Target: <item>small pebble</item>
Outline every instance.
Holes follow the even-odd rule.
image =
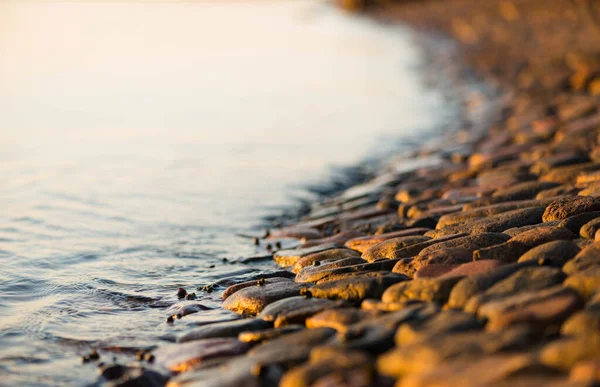
[[[168,316],[166,320],[166,322],[171,324],[175,321],[174,320],[173,316]]]
[[[277,241],[275,244],[275,248],[277,249],[281,249],[282,247],[281,242]]]
[[[177,291],[177,297],[180,299],[185,298],[187,294],[187,291],[183,288],[179,287]]]
[[[186,299],[189,300],[195,300],[197,297],[195,293],[189,293],[191,294],[187,294]]]

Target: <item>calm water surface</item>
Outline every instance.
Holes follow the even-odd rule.
[[[257,232],[261,218],[293,205],[303,185],[326,180],[333,165],[352,165],[370,155],[385,155],[393,140],[427,130],[439,120],[440,95],[424,88],[416,70],[422,59],[405,32],[346,15],[318,1],[118,1],[52,1],[0,0],[0,317],[0,384],[85,385],[97,379],[94,365],[82,365],[79,357],[91,347],[156,345],[196,323],[229,315],[217,308],[168,325],[163,322],[178,286],[193,287],[265,267],[223,263],[221,259],[255,254],[250,242],[235,234]],[[202,294],[201,303],[214,308],[219,304],[215,294]]]

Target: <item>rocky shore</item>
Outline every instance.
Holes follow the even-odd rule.
[[[254,241],[265,254],[253,259],[272,259],[282,268],[245,282],[205,288],[198,291],[222,292],[223,306],[240,316],[199,326],[178,336],[175,342],[138,354],[138,365],[101,364],[102,380],[114,385],[231,386],[533,386],[592,386],[600,384],[600,97],[600,10],[592,2],[527,0],[431,0],[380,4],[363,10],[383,22],[405,22],[427,32],[452,37],[460,59],[442,51],[431,51],[432,58],[448,69],[457,89],[463,87],[469,68],[496,91],[491,95],[467,87],[461,95],[465,120],[448,125],[458,128],[427,142],[420,151],[396,156],[373,178],[313,204],[303,218],[272,230]],[[178,290],[179,303],[167,324],[203,309],[185,289]],[[91,353],[88,361],[96,360],[98,355]],[[344,2],[353,8],[361,4]]]

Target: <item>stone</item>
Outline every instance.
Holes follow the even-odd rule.
[[[503,233],[508,235],[511,237],[513,237],[527,231],[538,228],[547,227],[553,227],[557,226],[561,223],[560,219],[555,221],[549,222],[544,222],[536,224],[519,227],[511,228],[507,230],[503,231]]]
[[[276,301],[268,305],[256,316],[267,321],[276,321],[282,319],[289,322],[287,325],[294,323],[299,324],[303,324],[306,318],[323,310],[329,308],[341,307],[345,303],[322,299],[308,298],[304,296],[294,296]],[[280,321],[280,324],[275,324],[277,328],[284,321]]]
[[[549,343],[540,350],[539,357],[541,363],[553,367],[567,371],[574,367],[578,363],[585,360],[600,357],[600,333],[596,332],[585,335],[579,335],[564,337]]]
[[[534,199],[539,192],[556,187],[560,184],[551,182],[529,181],[527,182],[518,183],[509,187],[496,190],[492,195],[493,198],[500,199],[503,201],[514,201],[519,200]]]
[[[340,260],[345,258],[356,257],[361,257],[355,250],[345,249],[340,248],[338,249],[332,249],[317,253],[306,256],[297,261],[293,266],[293,272],[297,273],[303,268],[307,266],[314,265],[315,262],[330,261]]]
[[[168,377],[153,370],[144,368],[140,366],[127,366],[119,364],[99,364],[98,369],[102,379],[98,381],[97,385],[105,385],[117,387],[124,386],[163,386],[168,382]]]
[[[570,184],[564,184],[557,187],[541,191],[536,195],[535,200],[542,200],[565,195],[573,195],[577,194],[578,190],[574,185]]]
[[[560,269],[549,267],[528,267],[517,271],[506,278],[499,281],[481,293],[471,297],[465,306],[465,311],[471,313],[477,313],[481,306],[495,300],[506,298],[522,292],[537,291],[560,284],[564,280],[565,276]]]
[[[340,267],[336,265],[339,261],[329,264],[325,267],[318,266],[305,268],[296,275],[295,281],[301,283],[313,282],[316,283],[323,283],[335,280],[349,277],[353,277],[358,274],[363,274],[381,271],[389,271],[393,268],[397,261],[398,260],[383,260],[375,262],[360,264],[345,265]]]
[[[401,310],[406,308],[407,306],[413,304],[410,302],[403,302],[385,303],[380,300],[376,299],[365,299],[361,304],[361,308],[365,310],[372,310],[386,312],[393,312]]]
[[[465,233],[459,233],[455,234],[449,235],[435,239],[432,239],[396,250],[391,253],[389,259],[399,258],[406,258],[413,257],[417,255],[424,249],[433,245],[454,239],[466,236],[468,235]]]
[[[501,233],[505,230],[512,228],[535,224],[542,222],[542,216],[545,210],[544,207],[531,207],[527,208],[504,212],[497,215],[493,215],[488,217],[438,229],[426,233],[426,235],[436,239],[441,236],[464,232],[464,233],[477,234],[489,232]]]
[[[538,261],[540,260],[553,266],[560,267],[579,253],[580,249],[575,243],[567,240],[558,240],[545,243],[535,247],[523,254],[518,260],[518,262],[532,261]]]
[[[564,285],[574,289],[586,300],[590,299],[594,293],[600,290],[600,266],[593,266],[577,272],[568,276],[564,283]]]
[[[413,245],[430,240],[431,238],[420,235],[415,236],[407,236],[389,239],[384,241],[369,248],[362,253],[362,258],[370,262],[383,258],[394,258],[394,252],[408,246]]]
[[[342,247],[338,244],[331,243],[329,244],[320,245],[307,248],[303,248],[280,250],[276,252],[273,256],[273,258],[280,266],[285,267],[294,266],[300,259],[309,255],[321,252],[332,249],[336,249]]]
[[[595,332],[600,332],[600,308],[592,309],[586,307],[586,308],[574,314],[568,319],[564,323],[561,328],[561,334],[565,336],[578,335],[585,335],[592,334]]]
[[[180,303],[174,305],[167,310],[167,316],[181,316],[181,317],[200,312],[206,310],[211,309],[201,304],[195,303],[186,303],[184,304]]]
[[[599,217],[596,217],[588,222],[582,226],[579,233],[582,238],[591,239],[595,239],[596,232],[600,229],[600,214]]]
[[[356,238],[362,237],[366,234],[355,230],[346,230],[348,231],[343,231],[331,236],[323,238],[315,239],[311,239],[299,246],[299,248],[307,248],[316,246],[324,244],[334,244],[343,245],[349,240]]]
[[[374,367],[372,361],[368,355],[358,351],[343,351],[330,348],[315,348],[311,353],[309,362],[286,372],[282,378],[280,384],[281,387],[305,387],[314,386],[319,379],[335,373],[342,373],[355,372],[362,369],[367,377],[374,374]]]
[[[485,303],[479,308],[478,315],[488,319],[486,329],[492,331],[504,330],[509,326],[519,324],[529,324],[538,329],[542,330],[549,327],[558,327],[572,314],[582,306],[582,301],[578,294],[572,290],[561,286],[557,286],[552,288],[536,291],[521,292],[509,297]]]
[[[405,276],[397,274],[382,274],[382,275],[370,277],[371,276],[358,275],[354,277],[329,282],[312,286],[311,288],[306,290],[306,293],[317,298],[340,299],[352,302],[362,301],[366,298],[377,298],[381,297],[385,290],[392,285],[408,280]]]
[[[403,346],[426,340],[434,336],[451,334],[479,329],[484,325],[482,321],[476,318],[473,314],[452,310],[447,310],[434,315],[430,318],[424,321],[414,322],[408,322],[400,326],[397,331],[395,337],[396,346]]]
[[[414,277],[415,273],[416,273],[416,269],[412,264],[413,258],[405,258],[397,260],[392,270],[393,273],[401,274],[405,275],[410,278]]]
[[[177,342],[182,343],[203,339],[218,338],[236,338],[240,332],[260,330],[272,327],[272,323],[258,318],[250,318],[248,319],[244,319],[215,323],[204,325],[184,334],[177,339]]]
[[[412,374],[416,374],[433,371],[449,360],[456,360],[462,358],[472,359],[477,358],[484,358],[484,356],[522,348],[528,348],[537,338],[535,333],[528,327],[519,326],[496,332],[475,331],[471,332],[461,332],[449,335],[434,335],[427,339],[403,346],[397,347],[379,357],[377,361],[377,371],[383,375],[399,378]]]
[[[324,310],[312,316],[306,320],[306,328],[314,328],[327,327],[332,328],[339,332],[345,332],[349,326],[362,320],[375,317],[381,314],[381,312],[376,310],[364,310],[353,308],[341,308],[337,309]]]
[[[239,314],[248,315],[256,315],[266,306],[271,303],[281,299],[299,295],[301,290],[304,286],[295,282],[288,282],[283,281],[268,284],[268,283],[258,286],[246,287],[230,295],[223,303],[223,307]]]
[[[471,262],[459,265],[453,269],[442,275],[446,277],[459,276],[470,276],[474,275],[488,272],[496,269],[506,264],[502,261],[496,260],[483,260],[479,261]]]
[[[579,271],[581,271],[591,267],[600,265],[600,243],[594,243],[582,249],[574,258],[570,260],[564,265],[563,270],[567,274],[571,275]]]
[[[508,242],[478,250],[473,253],[474,260],[489,259],[497,259],[508,263],[517,261],[520,256],[532,248],[544,243],[559,239],[564,240],[573,239],[577,236],[567,229],[558,227],[544,227],[542,228],[536,228],[519,234],[511,238]]]
[[[306,329],[296,332],[287,334],[266,342],[260,344],[256,346],[249,351],[249,355],[254,356],[275,351],[282,349],[297,347],[303,347],[309,350],[316,345],[321,345],[325,343],[334,336],[336,331],[330,328],[315,328],[313,329]]]
[[[506,242],[511,238],[507,235],[502,233],[487,232],[475,235],[471,235],[455,238],[449,240],[441,241],[425,248],[419,252],[418,257],[426,257],[433,252],[445,249],[454,248],[463,248],[472,251],[477,249],[500,244]]]
[[[544,222],[556,220],[561,220],[576,215],[588,212],[599,211],[600,209],[600,199],[587,196],[576,196],[556,200],[547,206],[542,218]]]
[[[362,253],[371,247],[387,240],[400,237],[415,236],[421,235],[430,230],[429,228],[412,228],[410,229],[405,229],[397,231],[371,236],[360,237],[351,239],[345,242],[344,246],[348,248]]]
[[[197,340],[189,342],[162,346],[153,352],[157,363],[173,372],[181,372],[188,371],[203,362],[212,359],[222,357],[230,357],[240,355],[245,353],[251,348],[250,344],[239,341],[234,338],[210,338],[212,339]]]
[[[574,382],[580,382],[593,383],[597,384],[600,383],[600,357],[588,360],[577,363],[571,370],[569,377],[570,380]]]
[[[321,238],[321,233],[316,228],[306,227],[291,226],[278,229],[271,230],[267,238],[268,239],[294,238],[297,239],[304,239],[308,240]]]
[[[432,278],[439,277],[451,271],[459,266],[458,264],[428,264],[423,266],[414,273],[414,278]]]
[[[400,302],[409,300],[428,301],[443,303],[447,300],[454,285],[462,279],[459,275],[454,277],[421,278],[410,281],[401,282],[391,286],[382,294],[382,302]]]
[[[600,164],[592,162],[584,163],[553,168],[547,173],[543,175],[540,179],[540,181],[545,182],[552,182],[564,184],[570,183],[574,183],[578,175],[583,172],[587,172],[594,171],[600,169]]]
[[[508,277],[514,273],[526,267],[538,266],[537,262],[531,261],[520,263],[508,264],[484,273],[477,274],[464,278],[453,287],[448,300],[448,307],[460,309],[464,308],[470,299],[477,294],[483,292],[498,282]]]
[[[563,220],[559,223],[559,227],[563,227],[568,229],[572,232],[576,234],[580,234],[580,231],[583,226],[592,220],[600,217],[600,211],[595,211],[591,212],[586,212],[569,217]],[[590,239],[593,239],[593,232]]]
[[[249,287],[254,287],[261,283],[262,285],[278,283],[279,282],[289,282],[289,283],[293,282],[289,278],[279,277],[274,277],[272,278],[265,278],[260,280],[256,280],[248,281],[233,285],[229,286],[223,293],[221,299],[225,300],[231,295],[240,290]]]
[[[294,333],[305,329],[305,327],[301,325],[287,325],[287,326],[276,328],[271,328],[262,330],[254,331],[241,332],[238,336],[238,340],[242,342],[249,343],[258,343],[268,341],[290,333]]]

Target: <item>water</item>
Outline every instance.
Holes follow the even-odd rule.
[[[171,326],[164,323],[178,286],[193,287],[268,267],[224,263],[221,259],[255,254],[249,241],[235,234],[257,232],[262,217],[292,206],[303,185],[326,180],[334,165],[351,165],[370,155],[385,155],[394,140],[435,126],[441,104],[440,94],[424,88],[417,70],[423,60],[403,29],[382,26],[341,12],[319,1],[62,1],[0,0],[0,280],[0,372],[3,384],[54,385],[93,383],[97,376],[93,365],[82,365],[79,357],[91,348],[155,346],[197,322],[230,316],[217,308],[188,317]],[[200,302],[211,308],[219,305],[216,295],[202,293]]]

